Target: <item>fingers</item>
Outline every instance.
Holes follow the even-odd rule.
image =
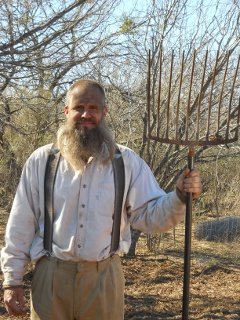
[[[15,316],[25,315],[26,314],[26,310],[24,300],[23,289],[19,287],[20,288],[16,288],[6,289],[4,292],[4,300],[6,308],[9,314]]]
[[[193,195],[193,199],[197,199],[201,193],[202,191],[202,184],[200,175],[198,171],[199,170],[193,169],[191,172],[189,169],[185,169],[181,174],[177,182],[177,187],[184,196],[186,196],[187,193],[192,193]]]
[[[180,180],[184,180],[187,176],[187,175],[191,173],[191,171],[187,168],[180,174],[179,178]],[[194,169],[193,171],[195,171]]]
[[[202,185],[201,178],[199,172],[195,169],[190,172],[190,170],[189,169],[185,169],[183,173],[184,178],[183,179],[183,189],[185,193],[192,193],[193,195],[193,199],[194,199],[198,198],[202,191]]]

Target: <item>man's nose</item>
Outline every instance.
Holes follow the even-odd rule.
[[[90,113],[88,108],[83,108],[81,114],[81,116],[85,118],[90,117]]]

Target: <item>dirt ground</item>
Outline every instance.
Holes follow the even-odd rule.
[[[180,225],[173,235],[173,231],[167,234],[161,239],[159,248],[155,253],[151,253],[147,250],[146,241],[146,236],[142,235],[137,248],[137,256],[133,258],[122,257],[122,262],[125,274],[126,281],[125,298],[125,320],[150,319],[181,319],[184,264],[183,259],[183,243],[184,239],[183,230],[184,225]],[[191,278],[190,287],[189,319],[195,320],[198,319],[206,320],[215,319],[240,319],[240,256],[239,243],[211,243],[202,241],[200,242],[193,239],[192,244]],[[3,301],[3,293],[1,290],[0,295],[0,319],[11,319],[6,312]],[[6,213],[1,212],[0,243],[1,248],[4,243],[3,236],[5,227]],[[26,295],[29,299],[29,290],[31,283],[31,277],[32,275],[31,270],[24,276],[24,283]],[[28,319],[30,315],[20,318],[21,319]],[[2,279],[2,274],[0,271],[0,282]]]

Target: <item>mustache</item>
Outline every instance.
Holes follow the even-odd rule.
[[[98,124],[92,119],[88,119],[84,118],[80,120],[75,122],[75,124],[90,123],[92,123],[96,125]]]

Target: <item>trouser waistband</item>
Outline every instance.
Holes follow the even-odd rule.
[[[48,256],[44,256],[39,262],[43,259],[47,260],[56,268],[69,271],[76,272],[80,271],[84,269],[88,270],[89,271],[95,271],[99,272],[103,270],[110,262],[115,260],[115,261],[119,260],[120,262],[120,258],[118,255],[114,255],[104,260],[98,262],[88,261],[82,261],[78,262],[74,261],[67,261],[59,259],[54,257]]]

